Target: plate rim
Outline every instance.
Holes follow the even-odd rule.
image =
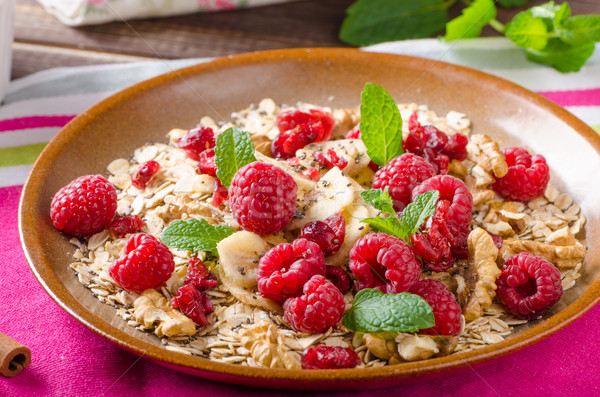
[[[596,152],[600,153],[600,135],[565,109],[545,98],[523,87],[504,79],[472,68],[414,56],[380,53],[344,48],[299,48],[253,52],[219,58],[162,74],[128,87],[104,99],[74,118],[51,139],[33,165],[22,190],[19,202],[18,217],[20,241],[29,266],[41,286],[59,306],[77,320],[96,333],[128,351],[184,372],[204,377],[208,374],[218,374],[230,383],[241,383],[240,378],[262,380],[261,387],[303,386],[307,389],[320,389],[317,383],[337,381],[331,385],[340,391],[338,381],[348,382],[354,387],[357,382],[385,380],[398,385],[410,377],[410,384],[421,378],[442,375],[448,371],[464,369],[472,365],[490,361],[542,340],[570,324],[589,310],[600,300],[600,279],[596,280],[584,293],[558,313],[531,328],[500,342],[472,351],[456,353],[448,356],[384,367],[317,371],[258,368],[218,362],[198,357],[190,361],[190,356],[177,352],[172,352],[129,335],[96,316],[72,296],[45,261],[39,244],[28,231],[35,230],[35,218],[25,210],[39,195],[39,190],[32,181],[32,175],[54,156],[81,124],[132,96],[142,95],[146,91],[189,75],[196,75],[250,64],[272,62],[279,60],[315,61],[334,58],[340,63],[340,58],[369,57],[416,63],[430,64],[429,68],[441,69],[478,78],[548,110],[563,121],[590,144]],[[109,332],[106,325],[117,335]],[[281,382],[268,382],[276,379]]]

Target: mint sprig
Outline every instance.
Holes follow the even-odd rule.
[[[393,208],[393,202],[387,190],[371,189],[362,192],[361,197],[366,202],[382,212],[389,214],[388,218],[367,218],[361,221],[368,224],[375,229],[380,231],[400,238],[408,242],[410,241],[410,235],[414,233],[418,230],[428,217],[434,213],[439,196],[439,192],[436,190],[426,192],[417,196],[404,210],[401,217],[399,219]]]
[[[367,149],[367,153],[372,161],[379,165],[385,165],[393,158],[403,153],[402,140],[402,119],[396,103],[392,97],[385,89],[378,85],[373,83],[366,83],[361,96],[361,104],[360,108],[361,114],[361,138]]]
[[[217,167],[216,173],[222,185],[228,188],[235,173],[242,167],[256,160],[254,153],[255,149],[249,133],[240,129],[235,127],[231,127],[217,136],[215,151],[215,163]]]
[[[200,251],[206,251],[210,252],[218,257],[218,252],[216,247],[218,242],[234,233],[236,231],[227,225],[210,225],[206,220],[202,219],[189,218],[185,220],[176,220],[169,224],[163,231],[160,236],[160,240],[169,247],[193,252]]]
[[[424,299],[417,295],[406,292],[395,294],[385,294],[379,290],[367,288],[359,291],[355,297],[351,308],[344,316],[343,325],[352,331],[368,333],[381,332],[415,332],[421,329],[429,328],[435,326],[435,318],[431,307]]]
[[[447,40],[454,40],[458,39],[479,37],[483,27],[495,18],[497,11],[493,0],[476,0],[467,7],[462,10],[462,15],[452,20],[446,24],[446,34],[444,38]]]

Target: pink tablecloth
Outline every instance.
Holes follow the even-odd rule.
[[[254,389],[218,383],[178,373],[121,350],[85,327],[61,309],[45,292],[31,273],[20,246],[17,223],[17,207],[24,176],[38,149],[72,116],[114,90],[148,76],[141,73],[142,69],[151,75],[165,70],[156,70],[156,64],[57,70],[13,83],[5,104],[0,110],[0,330],[32,349],[32,364],[14,379],[0,378],[0,396],[173,396],[194,395],[203,396],[226,395],[231,396],[292,395],[297,393]],[[339,392],[332,395],[485,396],[529,396],[600,395],[598,376],[600,372],[600,307],[596,306],[576,322],[554,335],[532,346],[476,369],[468,368],[462,374],[397,388],[367,392]],[[600,124],[600,57],[596,56],[590,66],[578,75],[559,75],[547,80],[547,86],[532,87],[568,108],[593,125]],[[538,70],[548,73],[556,72],[522,63],[523,68],[504,69],[504,77],[514,77],[515,82]],[[378,49],[383,51],[410,52],[411,45],[400,44],[394,47]],[[504,49],[504,42],[486,41],[486,48]],[[437,42],[429,41],[415,46],[422,52],[430,43],[434,52]],[[557,81],[567,82],[566,87],[557,86]],[[123,81],[125,75],[136,76]],[[107,76],[112,76],[109,81],[101,81]]]

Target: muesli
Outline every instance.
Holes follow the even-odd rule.
[[[455,111],[440,117],[425,105],[395,103],[381,87],[367,83],[359,109],[335,109],[311,104],[279,105],[269,98],[231,115],[229,123],[203,117],[194,130],[174,129],[168,132],[168,142],[148,144],[137,149],[129,159],[116,159],[107,166],[108,180],[100,176],[80,177],[53,197],[51,215],[56,228],[76,237],[73,269],[82,284],[132,326],[157,335],[166,349],[226,363],[274,368],[327,368],[384,366],[474,349],[504,340],[518,325],[540,316],[578,281],[586,248],[581,236],[586,219],[569,195],[548,184],[548,169],[542,155],[531,156],[524,148],[501,148],[490,136],[472,133],[468,116]]]

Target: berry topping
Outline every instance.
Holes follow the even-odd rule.
[[[300,295],[304,285],[313,275],[325,275],[324,256],[316,243],[303,239],[297,239],[292,244],[284,243],[277,245],[265,253],[259,262],[257,276],[258,290],[263,296],[283,303],[287,298]]]
[[[166,245],[157,240],[154,236],[147,234],[139,233],[131,236],[127,241],[124,250],[124,255],[112,263],[109,270],[110,275],[118,285],[128,290],[136,292],[142,292],[147,289],[155,288],[169,279],[173,271],[175,266],[172,254]]]
[[[345,237],[345,219],[339,211],[322,221],[317,221],[306,224],[301,230],[300,237],[317,243],[321,250],[325,256],[330,256],[337,253],[343,242]]]
[[[472,196],[464,182],[457,178],[447,175],[442,175],[430,178],[412,190],[412,195],[413,199],[420,194],[433,190],[438,190],[440,194],[439,201],[445,200],[449,201],[448,213],[446,219],[460,225],[469,225],[472,217],[471,213],[473,206],[473,201]]]
[[[218,285],[218,281],[216,277],[212,272],[207,269],[202,260],[196,257],[192,257],[189,261],[186,276],[184,282],[185,285],[192,285],[196,288],[202,291],[214,288]]]
[[[294,157],[296,153],[296,151],[311,143],[316,142],[320,136],[324,134],[322,123],[319,122],[315,124],[298,124],[292,129],[281,133],[271,144],[271,153],[273,157],[287,159]]]
[[[139,189],[144,189],[147,185],[153,176],[157,174],[160,169],[160,164],[155,161],[148,161],[139,167],[132,175],[131,179],[132,185]]]
[[[197,324],[202,326],[210,324],[206,315],[212,313],[214,309],[210,298],[204,293],[190,284],[186,284],[178,289],[176,294],[170,301],[172,307],[177,308]]]
[[[223,186],[218,178],[215,178],[215,190],[213,194],[212,203],[213,207],[218,207],[224,202],[228,199],[229,194],[227,188]]]
[[[386,293],[398,293],[406,291],[420,278],[421,268],[420,264],[416,259],[412,248],[401,239],[382,233],[368,234],[356,242],[350,252],[349,266],[357,280],[356,285],[358,290],[365,288],[375,288]]]
[[[534,255],[522,252],[511,257],[504,263],[505,267],[497,281],[497,295],[513,314],[525,318],[534,318],[543,314],[552,306],[559,301],[563,291],[560,272],[555,266],[543,259]]]
[[[306,177],[311,179],[314,181],[318,181],[320,178],[320,174],[319,170],[315,167],[311,167],[302,172],[302,174]]]
[[[88,175],[77,178],[59,190],[52,199],[51,204],[50,215],[54,226],[65,233],[73,235],[87,236],[97,233],[110,226],[117,210],[117,196],[116,191],[112,184],[100,175]]]
[[[316,333],[324,332],[331,327],[335,326],[341,318],[345,309],[344,299],[342,293],[329,281],[323,275],[315,275],[303,286],[303,296],[290,298],[285,301],[283,305],[285,319],[291,326],[295,330],[299,332]]]
[[[508,167],[508,173],[503,177],[498,179],[492,186],[493,190],[505,199],[516,201],[528,201],[543,194],[547,186],[549,179],[549,169],[543,155],[535,155],[531,156],[525,149],[518,147],[511,147],[503,150]]]
[[[195,170],[197,174],[206,174],[211,176],[216,177],[216,173],[217,169],[215,162],[215,153],[213,149],[208,149],[199,154],[199,162],[196,167]]]
[[[215,132],[209,127],[199,127],[189,130],[178,142],[178,146],[185,151],[186,155],[190,158],[197,161],[200,160],[200,155],[204,150],[215,148]]]
[[[146,225],[144,221],[137,215],[131,215],[129,216],[117,216],[113,221],[109,228],[112,234],[118,238],[122,238],[129,234],[134,233],[138,231]]]
[[[325,111],[320,109],[315,109],[303,110],[297,109],[285,111],[279,114],[276,119],[277,126],[280,132],[283,133],[292,129],[301,124],[312,125],[319,123],[321,124],[323,129],[321,134],[315,138],[317,142],[329,139],[335,125],[335,121],[331,113]]]
[[[333,148],[330,148],[326,153],[321,152],[323,151],[315,152],[313,154],[314,159],[322,166],[328,169],[335,167],[342,169],[348,165],[348,161],[344,158],[340,158]]]
[[[406,153],[392,159],[388,164],[379,169],[374,175],[372,186],[376,189],[383,189],[388,186],[388,191],[394,202],[394,207],[396,211],[402,211],[407,204],[411,202],[411,194],[413,189],[422,182],[437,174],[433,166],[417,155]]]
[[[348,347],[334,346],[319,345],[308,348],[303,354],[301,361],[303,369],[333,369],[354,368],[362,363],[361,362],[360,356],[352,349]]]
[[[455,297],[445,285],[439,281],[431,279],[424,279],[415,283],[408,292],[421,296],[433,309],[436,326],[429,328],[420,330],[418,333],[434,335],[455,335],[459,333],[461,329],[461,307],[457,302]]]
[[[352,286],[351,278],[346,271],[342,268],[338,266],[326,265],[325,268],[325,277],[335,285],[339,289],[342,294],[345,294],[351,290]]]
[[[275,233],[283,229],[291,221],[296,209],[296,195],[298,187],[293,178],[277,166],[256,161],[246,165],[238,170],[233,177],[229,191],[229,202],[234,218],[244,229],[263,236]]]
[[[361,135],[360,128],[360,124],[358,124],[354,127],[347,133],[345,138],[348,139],[360,139]]]

